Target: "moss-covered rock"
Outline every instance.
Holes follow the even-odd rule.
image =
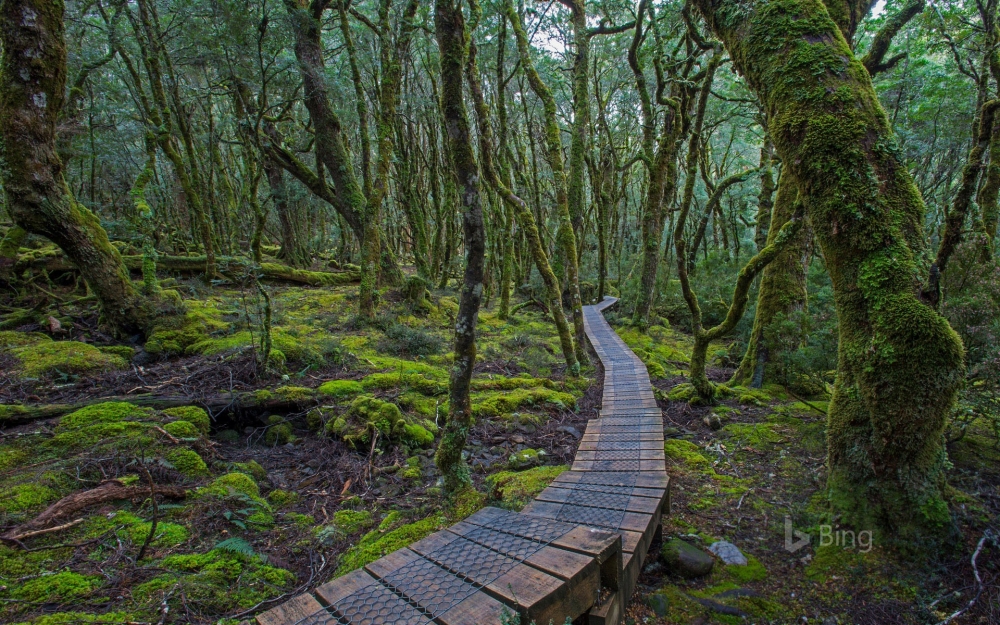
[[[125,368],[128,363],[127,359],[118,354],[105,352],[92,345],[75,341],[54,341],[45,335],[10,332],[2,332],[0,338],[0,352],[7,352],[17,360],[20,375],[34,378],[46,376],[83,374],[116,370]]]
[[[265,442],[269,445],[274,446],[289,443],[293,438],[292,427],[286,419],[277,415],[272,415],[268,420],[268,426],[265,433]]]
[[[275,489],[266,496],[268,501],[274,509],[279,509],[297,502],[300,498],[298,493],[286,491],[281,489]]]
[[[406,422],[398,406],[365,394],[355,399],[346,414],[328,422],[326,428],[327,433],[340,438],[352,446],[369,443],[376,431],[383,440],[399,440],[406,435]]]
[[[419,447],[425,447],[431,445],[434,441],[434,435],[421,425],[415,424],[404,424],[404,440],[412,446]]]
[[[165,459],[179,472],[184,476],[193,478],[205,476],[209,474],[207,465],[198,453],[189,449],[177,449],[170,452],[168,452]]]
[[[447,392],[447,384],[441,381],[428,378],[418,373],[412,373],[408,374],[393,372],[373,373],[362,379],[361,384],[366,389],[378,389],[385,390],[397,388],[409,389],[429,396],[438,395]]]
[[[193,424],[187,421],[181,420],[168,423],[163,426],[164,430],[173,436],[182,439],[198,439],[201,435],[200,430]]]
[[[102,443],[118,447],[141,445],[151,443],[152,438],[145,435],[147,428],[144,423],[153,419],[153,411],[125,402],[105,402],[88,406],[64,416],[54,430],[54,437],[48,442],[49,446],[59,449],[77,449],[89,447]]]
[[[541,450],[528,448],[511,454],[508,460],[508,466],[513,469],[517,470],[536,466],[540,464],[546,454]]]
[[[210,419],[208,413],[202,408],[195,406],[183,406],[181,407],[169,408],[162,411],[165,415],[194,424],[196,428],[200,431],[202,435],[208,435],[210,430]]]

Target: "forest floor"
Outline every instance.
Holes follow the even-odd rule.
[[[489,504],[519,509],[571,463],[580,434],[600,403],[602,370],[591,366],[579,378],[566,377],[554,328],[537,308],[529,306],[503,322],[492,306],[483,311],[472,406],[478,420],[466,448],[478,494],[450,504],[443,499],[433,458],[437,427],[447,410],[448,352],[457,304],[454,292],[440,291],[417,303],[391,291],[382,299],[376,324],[361,324],[354,316],[356,287],[270,287],[273,346],[268,370],[258,367],[263,303],[252,290],[164,280],[182,315],[165,315],[143,350],[101,334],[93,302],[52,283],[34,296],[0,295],[0,310],[34,309],[36,322],[0,330],[0,623],[239,623],[287,598],[408,544]],[[974,425],[951,449],[950,497],[958,531],[948,550],[912,549],[907,555],[876,540],[872,548],[818,545],[824,522],[825,402],[822,396],[799,401],[779,388],[737,390],[716,407],[694,407],[668,397],[683,375],[690,343],[683,333],[660,324],[640,333],[609,315],[614,326],[647,366],[661,397],[673,512],[664,520],[664,540],[679,537],[703,549],[719,538],[733,542],[750,560],[745,568],[717,563],[709,576],[687,581],[666,569],[654,544],[628,612],[628,623],[934,623],[966,605],[978,591],[969,557],[988,524],[1000,516],[1000,451],[995,437]],[[1000,559],[995,548],[985,548],[976,562],[983,589],[975,605],[958,623],[1000,623]],[[784,549],[785,516],[813,542],[792,554]]]

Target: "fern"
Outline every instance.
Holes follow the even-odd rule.
[[[257,555],[254,549],[250,543],[241,537],[233,537],[217,543],[214,548],[217,549],[246,556],[253,556]]]

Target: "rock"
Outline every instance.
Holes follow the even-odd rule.
[[[663,617],[667,615],[669,607],[668,599],[665,594],[659,593],[654,593],[646,597],[646,603],[658,617]]]
[[[519,435],[515,435],[511,437],[511,441],[516,444],[520,445],[525,443],[525,439],[523,436]]]
[[[749,562],[742,552],[735,545],[727,541],[717,541],[709,546],[708,550],[717,556],[727,565],[746,566]]]
[[[680,428],[671,426],[669,426],[664,428],[663,433],[665,438],[675,438],[681,436],[682,432]]]
[[[570,435],[577,439],[582,438],[582,434],[575,428],[571,426],[561,426],[557,428],[557,431],[565,433]]]
[[[700,577],[708,574],[714,566],[714,560],[710,555],[682,540],[675,538],[662,545],[661,554],[670,572],[686,578]]]
[[[710,429],[714,431],[721,429],[723,424],[719,415],[715,413],[711,413],[703,419],[703,423]]]

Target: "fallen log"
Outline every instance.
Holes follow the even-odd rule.
[[[11,427],[45,419],[59,417],[94,404],[108,402],[128,402],[138,406],[159,410],[190,405],[202,407],[214,417],[230,412],[239,411],[251,411],[263,413],[283,413],[298,412],[308,407],[317,406],[321,403],[321,396],[311,395],[301,395],[290,398],[277,395],[263,396],[257,391],[253,391],[208,397],[139,395],[97,397],[74,403],[26,405],[22,404],[0,404],[0,428]]]
[[[127,486],[117,480],[109,480],[92,489],[73,493],[62,498],[51,505],[32,520],[11,529],[0,536],[0,542],[21,546],[21,541],[30,537],[70,528],[76,525],[79,521],[74,521],[57,526],[56,523],[89,507],[117,500],[143,498],[151,495],[151,488],[147,485]],[[155,494],[174,499],[186,498],[187,490],[176,486],[154,486],[152,490]]]
[[[261,280],[276,282],[286,282],[316,286],[334,286],[360,282],[360,272],[355,270],[332,272],[301,270],[277,263],[262,263],[259,267]],[[13,268],[13,273],[18,276],[25,271],[76,272],[76,268],[58,249],[47,248],[40,250],[33,250],[18,257]],[[189,273],[199,273],[204,271],[207,257],[202,256],[160,256],[157,260],[157,269],[170,272]],[[143,257],[139,255],[124,255],[122,260],[130,271],[141,272]],[[230,258],[219,258],[217,262],[221,271],[246,265],[245,260]]]

